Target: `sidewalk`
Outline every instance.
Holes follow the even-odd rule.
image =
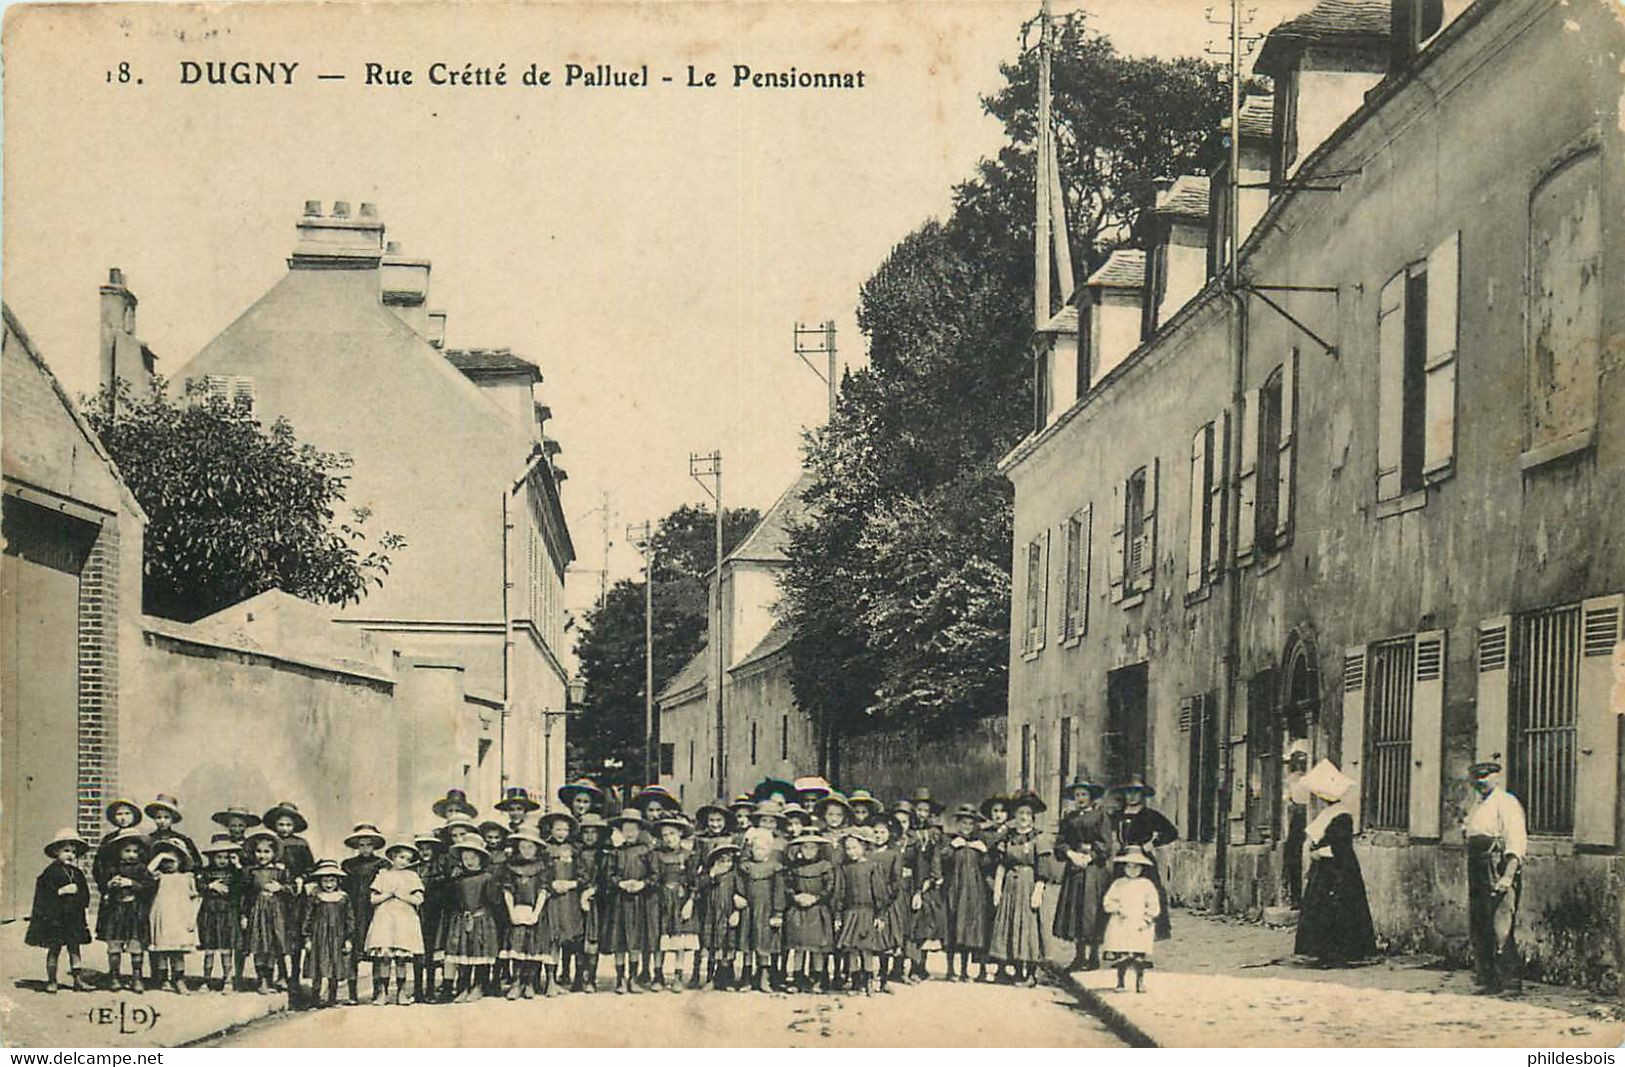
[[[1358,968],[1323,970],[1293,963],[1293,931],[1174,909],[1172,941],[1158,943],[1144,994],[1130,992],[1115,992],[1116,971],[1073,972],[1067,985],[1133,1042],[1166,1047],[1248,1046],[1253,1047],[1509,1047],[1618,1046],[1625,1037],[1625,1017],[1617,1001],[1570,988],[1525,983],[1526,995],[1518,1000],[1474,995],[1470,972],[1446,970],[1432,957],[1388,957]],[[1056,964],[1064,966],[1070,946],[1061,943]]]
[[[44,951],[24,945],[25,922],[0,923],[0,1043],[7,1047],[171,1047],[197,1041],[286,1009],[286,995],[196,993],[187,997],[157,991],[136,995],[99,989],[81,994],[64,989],[55,995],[44,993]],[[105,982],[106,955],[100,943],[86,946],[84,960],[87,975],[98,987]],[[66,954],[61,959],[61,979],[68,978]]]

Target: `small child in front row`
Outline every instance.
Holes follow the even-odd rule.
[[[68,953],[72,987],[77,992],[85,989],[80,976],[82,946],[90,942],[86,916],[89,900],[88,880],[77,864],[89,851],[89,844],[69,829],[58,832],[43,850],[51,861],[38,877],[25,938],[27,945],[46,949],[46,993],[58,992],[58,967],[61,951],[65,948]]]
[[[789,847],[790,863],[785,874],[785,890],[788,905],[783,928],[784,946],[787,951],[787,973],[784,981],[786,989],[811,992],[816,981],[822,991],[828,992],[828,981],[824,967],[826,956],[834,950],[834,899],[836,888],[836,869],[826,854],[828,839],[810,831],[793,838]]]
[[[190,856],[183,844],[172,839],[164,839],[153,845],[150,866],[158,883],[149,908],[149,934],[153,976],[158,987],[180,995],[190,992],[184,982],[186,954],[198,950],[197,912],[198,890],[192,873]]]
[[[333,1007],[337,1001],[340,980],[350,981],[353,974],[353,936],[356,925],[353,902],[343,886],[344,870],[331,860],[321,860],[307,874],[314,887],[304,910],[301,937],[304,946],[305,972],[310,984],[311,1006]],[[325,985],[326,997],[321,996]]]
[[[406,1004],[408,965],[425,952],[419,912],[425,898],[425,886],[414,866],[420,861],[420,853],[411,841],[396,840],[383,852],[389,866],[374,875],[370,887],[371,916],[366,936],[366,954],[372,960],[375,980],[381,983],[384,992],[374,997],[374,1003],[387,1003],[390,980],[394,981],[394,1004]]]
[[[250,865],[244,870],[242,927],[244,952],[253,958],[261,994],[285,991],[284,981],[293,982],[293,942],[289,925],[289,906],[296,893],[295,883],[287,868],[280,860],[280,844],[277,834],[262,828],[247,837]],[[278,964],[281,968],[281,981],[278,975]]]
[[[144,836],[132,827],[122,830],[103,843],[106,859],[99,885],[102,896],[98,914],[97,937],[107,944],[108,970],[112,987],[139,994],[145,991],[141,981],[141,960],[149,942],[147,905],[156,886],[156,879],[146,865],[147,846]],[[126,953],[131,958],[131,973],[127,980],[121,977],[122,959]]]
[[[1155,920],[1162,910],[1156,885],[1144,875],[1151,862],[1139,846],[1130,845],[1112,861],[1121,867],[1121,872],[1106,891],[1102,907],[1108,917],[1102,943],[1102,958],[1116,965],[1118,990],[1125,989],[1126,972],[1131,968],[1135,971],[1136,993],[1144,993],[1144,971],[1151,966],[1150,958],[1155,940]]]
[[[241,849],[228,833],[214,834],[202,851],[204,865],[196,874],[197,889],[200,895],[197,916],[199,946],[203,954],[203,978],[205,987],[213,987],[213,970],[217,960],[220,970],[220,981],[216,991],[223,993],[231,992],[233,955],[241,941],[239,923],[241,915],[242,875],[238,865]]]

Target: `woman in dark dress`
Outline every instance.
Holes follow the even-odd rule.
[[[1147,784],[1143,776],[1136,774],[1126,783],[1115,788],[1122,800],[1122,807],[1111,817],[1119,848],[1138,845],[1153,862],[1145,874],[1156,887],[1161,907],[1155,921],[1155,940],[1168,940],[1171,936],[1168,900],[1155,850],[1178,839],[1178,829],[1165,816],[1146,805],[1146,800],[1155,794],[1154,788]]]
[[[1373,925],[1361,869],[1353,848],[1354,828],[1352,813],[1342,801],[1355,783],[1324,759],[1300,781],[1300,787],[1328,805],[1305,828],[1311,860],[1296,936],[1295,952],[1314,959],[1323,966],[1334,966],[1375,955],[1376,947]]]
[[[1062,817],[1054,853],[1063,868],[1052,931],[1056,937],[1074,943],[1074,951],[1069,970],[1094,969],[1099,966],[1098,952],[1103,920],[1102,902],[1110,875],[1110,862],[1116,851],[1112,819],[1100,803],[1106,787],[1080,778],[1067,787],[1068,800],[1075,806]]]

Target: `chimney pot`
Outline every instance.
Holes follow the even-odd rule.
[[[318,217],[322,215],[322,205],[320,200],[308,200],[305,202],[304,213],[305,216]]]
[[[125,285],[125,280],[121,269],[116,267],[109,268],[109,284],[119,286]]]
[[[377,213],[376,205],[370,202],[361,202],[359,209],[360,218],[377,218]]]
[[[331,215],[335,218],[348,218],[350,215],[350,204],[346,201],[334,201]]]
[[[401,250],[400,242],[391,240],[386,242],[385,250],[386,254],[398,254]],[[368,205],[364,205],[363,215],[365,213],[365,207]]]

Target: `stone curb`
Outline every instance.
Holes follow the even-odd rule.
[[[1081,1005],[1101,1020],[1112,1033],[1131,1047],[1138,1048],[1154,1048],[1161,1047],[1148,1033],[1132,1021],[1106,998],[1076,980],[1063,966],[1047,962],[1043,966],[1056,982],[1080,1001]]]

